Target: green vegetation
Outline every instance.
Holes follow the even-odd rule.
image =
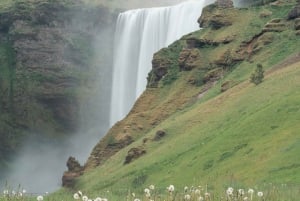
[[[256,71],[252,73],[250,77],[250,82],[254,83],[256,85],[260,84],[263,80],[264,76],[264,73],[263,68],[261,64],[257,64],[257,66],[255,70]]]
[[[152,101],[146,106],[153,112],[146,110],[142,104],[137,104],[135,110],[124,122],[125,126],[138,115],[138,108],[143,112],[143,117],[156,119],[154,126],[148,127],[141,137],[134,133],[136,141],[111,157],[102,165],[86,173],[77,180],[74,191],[81,190],[92,196],[103,195],[113,200],[126,200],[125,196],[129,195],[133,192],[143,196],[143,189],[151,184],[159,186],[158,194],[164,194],[166,187],[171,184],[182,190],[185,185],[207,187],[208,192],[220,197],[228,186],[247,189],[252,186],[268,195],[265,200],[282,200],[286,195],[288,200],[297,200],[300,176],[297,171],[299,166],[297,160],[300,150],[298,145],[300,140],[297,134],[299,129],[300,111],[299,103],[300,95],[297,90],[300,86],[300,77],[299,60],[289,61],[291,56],[300,51],[295,30],[288,28],[280,32],[271,32],[259,35],[265,24],[274,18],[285,18],[292,5],[284,5],[279,7],[273,6],[255,7],[233,11],[234,21],[233,25],[213,31],[209,28],[190,34],[188,37],[221,41],[225,38],[234,36],[234,41],[225,44],[221,43],[217,46],[206,46],[199,49],[204,58],[213,63],[206,68],[211,70],[221,62],[225,61],[229,69],[225,66],[225,74],[199,98],[199,91],[203,90],[203,83],[192,85],[188,82],[192,76],[204,77],[199,67],[188,71],[178,71],[174,74],[167,74],[159,83],[158,88],[149,90],[143,100]],[[147,150],[147,154],[127,165],[122,165],[129,149],[141,145]],[[254,87],[248,80],[255,67],[254,63],[261,63],[265,71],[265,81]],[[241,51],[241,44],[247,44],[245,48],[251,48],[252,52],[244,59],[231,66],[233,60],[237,58],[236,52]],[[157,130],[165,130],[168,135],[157,142],[148,139],[153,139]],[[221,94],[221,85],[227,81],[231,81],[236,84]],[[260,13],[266,10],[272,11],[272,15],[265,17],[260,17]],[[167,57],[177,63],[177,58],[168,53]],[[68,191],[62,190],[56,194],[67,196]],[[176,195],[178,199],[182,199],[182,191],[178,190]],[[290,190],[273,190],[287,185]],[[168,84],[163,81],[167,76],[173,81]],[[288,27],[293,23],[285,21]],[[162,199],[169,199],[167,194]],[[158,97],[153,99],[149,94]],[[165,115],[165,119],[157,117]],[[183,97],[190,100],[182,101]],[[246,20],[236,20],[242,18]],[[148,141],[144,142],[145,137]],[[177,51],[173,53],[178,55]]]

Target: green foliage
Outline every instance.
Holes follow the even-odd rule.
[[[254,83],[256,85],[260,84],[263,80],[264,76],[264,72],[263,67],[261,64],[257,64],[257,66],[255,70],[256,71],[252,73],[250,78],[250,82]]]

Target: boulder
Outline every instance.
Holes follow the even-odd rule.
[[[129,150],[124,162],[124,164],[128,164],[132,162],[134,160],[140,157],[145,154],[146,154],[146,150],[142,147],[138,147],[136,148],[132,148]]]
[[[84,169],[77,160],[73,157],[69,157],[69,158],[66,165],[67,165],[68,171],[64,172],[62,179],[62,186],[64,187],[73,188],[75,184],[75,179],[81,175],[83,174],[83,169]]]
[[[300,16],[300,3],[297,4],[299,5],[297,5],[290,11],[288,15],[288,19],[291,20],[297,18],[299,18]]]

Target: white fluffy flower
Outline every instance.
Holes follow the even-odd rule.
[[[144,190],[145,195],[146,194],[150,194],[150,189],[146,188]]]
[[[94,201],[92,199],[88,199],[88,201]]]
[[[103,200],[99,197],[98,197],[93,201],[101,201]]]
[[[250,188],[248,191],[248,194],[253,194],[254,192],[254,190]]]
[[[189,201],[191,198],[192,197],[188,194],[187,193],[184,197],[184,200]]]
[[[238,189],[238,192],[240,196],[243,196],[245,193],[244,189]]]
[[[8,195],[9,193],[9,189],[8,191],[7,189],[3,191],[4,196],[5,195]]]
[[[248,201],[249,200],[248,197],[244,197],[243,199],[244,201]]]
[[[201,193],[200,189],[196,189],[195,192],[196,195],[200,195]]]
[[[100,200],[104,201],[108,201],[108,199],[107,198],[103,198]]]
[[[149,188],[150,190],[154,190],[155,188],[155,186],[154,185],[150,185]]]
[[[141,201],[141,200],[137,198],[135,199],[133,200],[135,201]]]
[[[84,201],[88,201],[88,197],[84,195],[83,197],[82,195],[82,200]]]
[[[188,191],[188,187],[186,185],[184,188],[184,192],[187,192]]]
[[[144,195],[148,198],[152,197],[151,196],[150,192],[148,193],[147,193]]]
[[[173,192],[175,189],[174,185],[171,185],[167,188],[169,192]]]
[[[198,201],[204,201],[204,198],[201,196],[199,196],[198,199]]]
[[[80,197],[78,193],[74,193],[73,198],[76,200],[80,199]]]
[[[38,197],[37,195],[37,201],[43,201],[43,196],[39,195]]]
[[[263,197],[263,192],[259,192],[257,193],[258,197]]]
[[[226,194],[229,196],[233,195],[233,189],[234,188],[230,187],[226,190]]]
[[[210,197],[210,193],[206,192],[205,195],[206,198],[209,198]]]
[[[79,196],[83,196],[83,194],[80,190],[77,192],[79,195]]]
[[[24,188],[22,191],[23,195],[24,194],[27,192]]]

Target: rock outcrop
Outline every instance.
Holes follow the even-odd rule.
[[[210,27],[214,29],[219,29],[223,27],[230,26],[234,21],[234,17],[235,13],[233,8],[229,2],[229,4],[225,2],[221,1],[218,5],[217,2],[208,6],[203,9],[201,17],[197,20],[201,28],[206,28]]]
[[[62,179],[62,186],[64,187],[73,188],[75,184],[75,179],[81,175],[82,175],[83,171],[83,168],[77,160],[73,157],[69,157],[69,158],[66,165],[67,165],[68,171],[64,172]]]

